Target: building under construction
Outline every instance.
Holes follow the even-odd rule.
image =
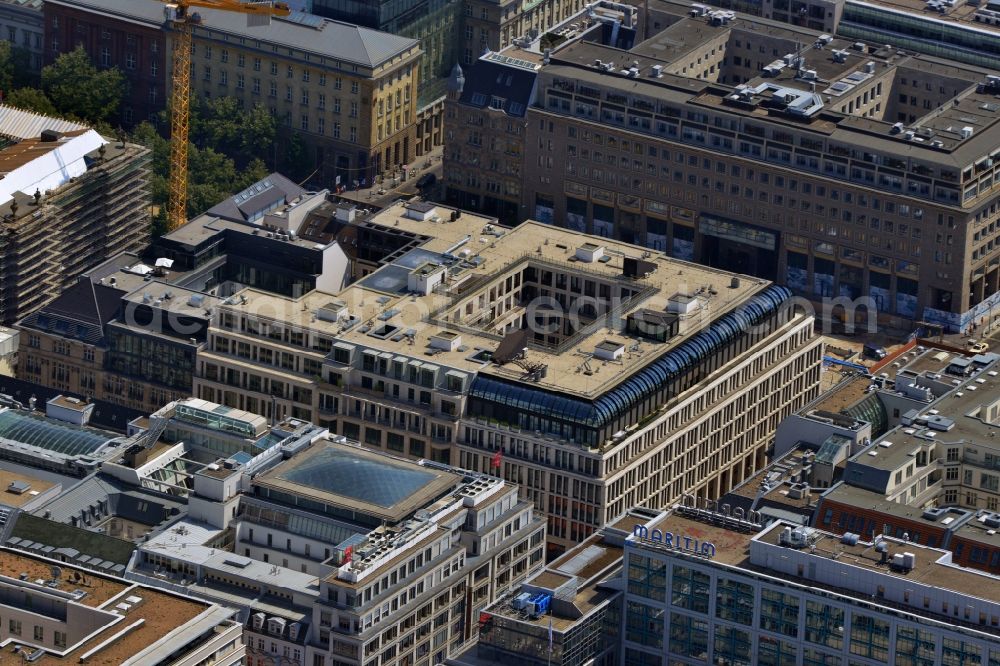
[[[80,274],[101,261],[120,252],[141,250],[148,242],[150,229],[148,173],[149,151],[141,146],[107,140],[86,126],[0,105],[0,266],[0,323],[9,324],[37,309],[75,281]]]

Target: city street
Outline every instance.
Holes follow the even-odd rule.
[[[360,206],[381,209],[401,198],[410,198],[421,194],[429,199],[439,200],[443,197],[442,174],[442,147],[438,146],[426,154],[415,159],[408,167],[406,179],[402,180],[400,172],[389,172],[384,175],[381,183],[376,183],[372,186],[346,190],[338,195],[341,199],[354,202]],[[427,174],[433,174],[435,182],[421,193],[418,189],[417,182]]]

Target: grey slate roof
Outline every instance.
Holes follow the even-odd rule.
[[[490,106],[493,96],[503,100],[502,109],[509,116],[524,117],[528,107],[532,104],[537,76],[538,72],[505,65],[501,63],[480,59],[474,63],[468,75],[464,79],[460,102],[465,105],[483,108]]]
[[[284,176],[278,173],[271,173],[270,175],[254,184],[242,192],[227,198],[206,211],[209,215],[240,222],[244,221],[255,213],[277,200],[287,202],[307,192]],[[260,193],[254,194],[255,189]]]
[[[240,13],[199,8],[195,11],[202,16],[202,28],[261,41],[367,67],[375,67],[418,44],[416,40],[334,20],[313,18],[305,23],[297,22],[294,15],[291,19],[275,18],[267,27],[248,27],[246,17]],[[52,4],[94,10],[124,19],[160,26],[164,23],[164,4],[157,0],[49,0]],[[318,29],[306,23],[316,23]]]
[[[104,502],[108,510],[102,518],[112,515],[148,525],[157,525],[181,510],[184,505],[182,501],[169,499],[159,494],[147,492],[142,489],[130,486],[110,477],[96,475],[85,479],[35,511],[36,515],[47,515],[50,520],[61,523],[68,523],[82,511],[92,506],[98,507]]]

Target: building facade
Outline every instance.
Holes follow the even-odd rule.
[[[0,158],[6,175],[0,190],[0,209],[5,221],[5,240],[0,258],[0,322],[11,323],[31,313],[72,284],[76,276],[115,253],[143,248],[149,237],[148,149],[133,144],[108,142],[96,132],[84,126],[7,107],[0,107],[0,130],[6,135]]]
[[[352,238],[355,283],[336,293],[313,291],[294,298],[247,289],[219,306],[206,348],[199,352],[195,396],[278,418],[289,416],[310,420],[371,447],[500,475],[524,487],[538,510],[548,515],[550,540],[558,550],[578,541],[635,504],[667,505],[687,490],[715,498],[764,464],[764,449],[779,420],[813,398],[818,388],[821,341],[811,338],[812,317],[786,308],[787,290],[761,281],[679,262],[641,248],[535,223],[508,230],[496,226],[491,219],[423,202],[394,205],[374,216],[341,210]],[[492,360],[502,347],[517,349],[513,359]]]
[[[576,34],[545,54],[537,44],[485,56],[478,62],[489,70],[504,66],[510,75],[491,79],[492,89],[471,89],[452,107],[445,170],[450,195],[456,202],[497,198],[522,207],[518,215],[661,249],[675,256],[773,279],[810,298],[869,299],[883,323],[903,328],[923,320],[961,331],[985,320],[998,298],[991,227],[997,208],[989,177],[995,118],[987,115],[965,125],[963,106],[988,108],[995,84],[989,71],[840,39],[805,29],[709,8],[690,17],[689,7],[654,1],[643,24],[617,8],[577,22]],[[498,139],[524,147],[519,189],[500,186],[483,147],[488,131],[490,126]],[[534,81],[509,88],[518,77]],[[467,80],[485,81],[467,71]]]
[[[883,537],[867,543],[777,521],[764,529],[740,517],[692,507],[678,509],[653,521],[634,520],[634,534],[625,545],[626,590],[621,629],[625,664],[705,663],[826,665],[843,663],[972,664],[1000,660],[1000,613],[996,593],[1000,585],[997,575],[968,570],[953,562],[949,552]]]
[[[0,4],[0,34],[14,47],[18,47],[24,50],[28,56],[27,64],[33,76],[38,76],[43,65],[44,47],[43,49],[44,31],[42,4],[41,0],[7,0]]]
[[[285,133],[299,134],[307,148],[307,161],[319,170],[318,180],[331,188],[338,177],[346,187],[362,179],[370,183],[375,175],[410,162],[417,153],[417,87],[422,51],[416,40],[301,13],[274,19],[268,28],[247,27],[245,15],[233,12],[200,9],[202,22],[193,28],[192,94],[203,98],[234,97],[245,106],[259,105],[269,110]],[[132,111],[123,105],[122,123],[130,126],[165,108],[170,94],[169,73],[170,34],[160,1],[61,0],[46,4],[47,59],[83,44],[97,66],[117,66],[131,83]],[[284,155],[267,156],[280,163]]]

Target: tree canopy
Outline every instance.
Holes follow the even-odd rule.
[[[12,91],[37,83],[33,79],[30,66],[30,54],[26,49],[17,46],[8,41],[0,41],[0,91],[6,100]]]
[[[213,100],[193,101],[191,111],[191,132],[189,137],[187,214],[194,216],[213,206],[225,198],[265,177],[269,170],[259,155],[265,155],[273,143],[277,125],[265,108],[256,106],[248,110],[241,109],[234,98],[218,98]],[[169,142],[151,124],[144,122],[137,126],[132,134],[132,140],[151,149],[152,153],[151,189],[153,205],[165,206],[168,199],[169,155]],[[161,225],[154,225],[158,231]]]
[[[5,96],[4,102],[17,108],[49,116],[54,116],[58,117],[60,115],[51,101],[42,91],[36,88],[25,87],[16,89]]]
[[[43,68],[41,74],[42,91],[59,113],[92,123],[106,122],[116,115],[128,89],[128,84],[123,74],[116,68],[98,70],[91,62],[81,45],[71,52],[59,55],[53,64]]]

